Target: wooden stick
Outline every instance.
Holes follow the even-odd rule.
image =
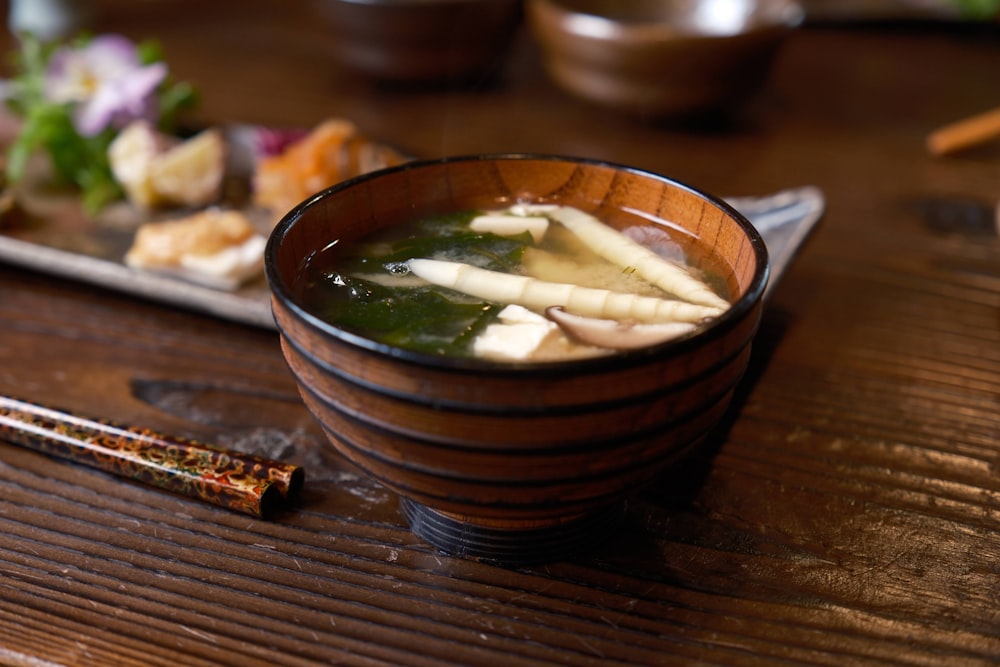
[[[304,472],[297,466],[141,429],[85,418],[0,395],[0,439],[35,450],[237,511],[260,517],[276,503],[296,493],[304,478]]]
[[[1000,136],[1000,107],[947,125],[936,130],[929,135],[926,142],[928,150],[935,155],[944,155],[984,143]]]

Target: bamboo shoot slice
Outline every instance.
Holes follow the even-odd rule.
[[[502,214],[485,214],[475,217],[470,223],[470,227],[473,231],[482,232],[491,232],[503,236],[512,236],[527,232],[531,234],[533,240],[537,243],[542,239],[550,223],[548,218],[543,216],[532,216],[510,215]]]
[[[540,313],[550,306],[562,306],[568,311],[591,317],[648,322],[684,321],[698,323],[724,312],[720,308],[671,300],[617,292],[562,283],[548,282],[520,275],[487,270],[468,264],[439,260],[414,258],[407,262],[412,273],[428,282],[489,301],[520,305]]]
[[[592,216],[576,208],[563,206],[548,213],[550,217],[567,228],[594,252],[624,268],[634,269],[637,274],[665,291],[691,303],[726,310],[730,304],[707,285],[680,266],[663,258]]]

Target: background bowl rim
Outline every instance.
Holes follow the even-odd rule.
[[[576,373],[599,370],[610,367],[621,368],[647,363],[651,358],[670,357],[720,335],[740,322],[762,299],[770,274],[770,262],[765,241],[749,219],[722,198],[663,174],[602,159],[548,153],[503,152],[455,155],[413,160],[357,176],[332,185],[305,199],[285,214],[273,228],[268,238],[264,255],[266,281],[273,297],[298,318],[323,335],[364,352],[425,367],[458,371],[526,375],[559,372]],[[747,235],[756,263],[748,288],[725,313],[715,318],[696,333],[650,346],[595,357],[548,361],[506,361],[467,357],[456,357],[419,352],[382,343],[339,327],[320,318],[298,303],[277,270],[277,260],[282,240],[311,206],[323,199],[386,175],[454,163],[522,160],[551,161],[606,168],[649,178],[683,190],[724,210]],[[276,325],[282,337],[287,334],[275,314]]]
[[[516,5],[520,0],[317,0],[325,3],[379,7],[406,7],[458,5],[498,5],[503,4]]]
[[[647,43],[687,40],[722,40],[774,30],[790,31],[802,25],[806,16],[805,8],[799,0],[778,0],[784,4],[780,14],[775,14],[776,19],[755,21],[743,25],[740,30],[714,32],[696,29],[668,20],[641,22],[626,22],[602,14],[580,11],[565,4],[560,0],[527,0],[528,9],[546,12],[550,15],[556,32],[574,37],[607,42],[619,42],[629,40]]]

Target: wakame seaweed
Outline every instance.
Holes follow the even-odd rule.
[[[338,299],[329,299],[316,311],[319,316],[344,328],[360,332],[380,342],[428,353],[465,355],[475,334],[494,318],[499,309],[496,304],[456,299],[446,290],[433,286],[407,287],[389,287],[367,280],[341,274],[329,274],[330,279],[338,286]]]
[[[411,258],[446,258],[497,271],[512,271],[519,265],[525,248],[532,242],[529,233],[508,237],[490,233],[478,233],[468,229],[469,222],[479,210],[423,219],[407,236],[370,238],[354,246],[350,255],[336,257],[337,270],[330,269],[333,264],[322,262],[327,268],[314,275],[314,280],[322,285],[322,299],[313,301],[307,306],[322,319],[380,342],[425,353],[470,356],[474,337],[496,318],[503,305],[475,299],[449,289],[421,283],[414,285],[401,280],[390,286],[384,278],[405,278],[398,269]]]

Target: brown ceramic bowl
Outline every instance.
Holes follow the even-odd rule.
[[[522,12],[521,0],[314,0],[314,5],[330,29],[330,46],[335,57],[348,68],[387,82],[411,84],[464,82],[474,78],[488,76],[499,71],[510,42],[521,22]]]
[[[699,444],[720,420],[745,369],[758,323],[769,265],[763,240],[744,217],[720,200],[661,176],[601,162],[548,156],[507,155],[452,158],[412,163],[363,176],[327,189],[289,212],[273,231],[266,253],[266,267],[283,353],[298,382],[303,399],[338,452],[398,494],[415,533],[447,552],[504,563],[556,559],[575,554],[616,520],[624,498]],[[609,220],[624,208],[648,218],[650,226],[669,219],[718,252],[734,273],[730,287],[737,296],[731,308],[696,335],[607,357],[543,363],[507,363],[420,354],[380,344],[320,320],[302,306],[298,293],[303,261],[335,240],[347,241],[416,216],[509,205],[515,201],[544,201],[574,206]]]
[[[647,116],[683,116],[709,111],[725,111],[753,96],[764,84],[773,60],[787,33],[802,22],[804,12],[795,0],[561,0],[526,0],[526,14],[532,31],[541,47],[547,71],[555,82],[569,92],[596,103]]]

